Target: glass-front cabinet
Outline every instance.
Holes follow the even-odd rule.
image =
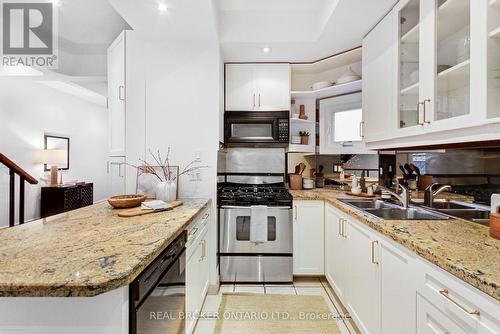
[[[500,116],[500,0],[488,0],[488,40],[487,45],[488,45],[487,68],[487,92],[488,96],[487,119],[498,119]]]
[[[396,19],[398,44],[397,51],[397,65],[398,127],[403,134],[416,134],[462,127],[464,123],[471,120],[471,49],[476,43],[471,37],[471,0],[403,0],[394,8],[398,13]]]

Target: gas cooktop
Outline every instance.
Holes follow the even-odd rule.
[[[249,206],[256,205],[279,206],[292,206],[292,197],[283,183],[269,184],[257,184],[259,185],[244,184],[228,183],[222,187],[219,193],[219,206]]]

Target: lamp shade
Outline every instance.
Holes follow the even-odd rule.
[[[42,163],[49,165],[58,165],[65,164],[67,161],[67,151],[62,149],[44,149],[42,152],[41,157]]]

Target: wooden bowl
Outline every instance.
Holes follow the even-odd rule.
[[[134,194],[132,195],[120,195],[112,196],[108,198],[108,203],[115,208],[131,208],[140,206],[143,201],[145,201],[146,197],[145,195],[140,195]]]

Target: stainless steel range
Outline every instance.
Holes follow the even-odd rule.
[[[285,186],[283,174],[252,174],[230,173],[229,175],[242,177],[246,179],[248,183],[235,183],[227,182],[220,188],[218,200],[219,206],[219,244],[220,278],[221,282],[289,282],[293,281],[292,266],[292,198]],[[256,242],[252,235],[256,232],[251,229],[260,229],[261,239]],[[275,183],[276,177],[281,178],[282,182]],[[253,210],[258,210],[261,216],[255,215]]]

